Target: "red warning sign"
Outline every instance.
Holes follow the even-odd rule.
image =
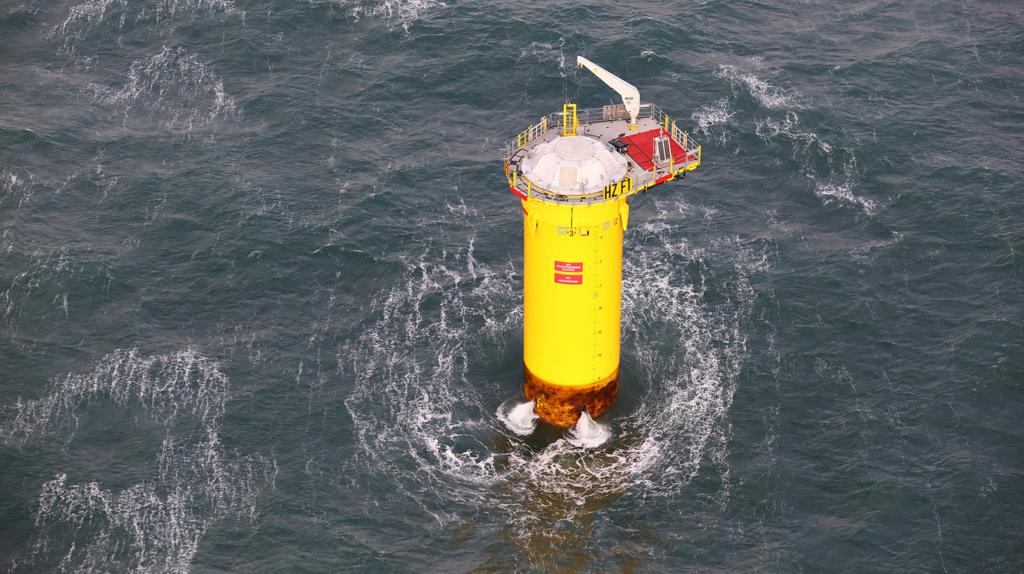
[[[559,273],[554,273],[556,283],[571,285],[578,285],[582,284],[582,275],[570,275]]]
[[[577,273],[582,272],[582,262],[564,262],[555,260],[555,270],[562,272]]]

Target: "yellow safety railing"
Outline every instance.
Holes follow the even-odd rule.
[[[547,117],[544,117],[538,124],[531,126],[518,135],[516,139],[516,150],[526,145],[531,142],[547,130]]]
[[[689,149],[688,133],[679,129],[676,124],[676,121],[672,119],[654,104],[644,104],[639,117],[652,117],[662,129],[685,150],[687,156],[694,150]],[[699,145],[698,147],[698,159],[699,157]]]
[[[503,154],[507,178],[512,187],[517,188],[522,185],[528,197],[533,197],[534,186],[545,193],[551,193],[533,184],[527,177],[521,185],[517,176],[518,169],[513,170],[509,164],[514,155],[521,149],[528,145],[551,129],[561,128],[562,135],[572,136],[577,134],[579,123],[589,124],[608,120],[604,116],[603,108],[578,110],[576,104],[565,103],[561,114],[556,113],[545,116],[535,125],[531,126],[506,144]],[[670,158],[669,173],[676,174],[676,169],[681,166],[678,173],[695,169],[701,162],[701,145],[691,149],[688,133],[679,129],[674,121],[654,104],[642,104],[638,119],[649,118],[685,150],[679,166],[675,162],[675,154]],[[655,184],[653,177],[651,181],[639,181],[627,195],[646,189]],[[594,196],[601,196],[603,192],[578,196],[571,196],[575,199],[588,199]],[[696,163],[691,163],[690,156],[696,151]]]
[[[578,110],[576,104],[564,104],[562,114],[557,113],[542,117],[538,124],[530,126],[505,146],[505,156],[509,157],[518,150],[532,142],[551,128],[562,127],[562,135],[577,135],[579,123],[591,123],[605,121],[603,108]],[[678,129],[675,122],[654,104],[642,104],[638,118],[651,118],[673,139],[683,147],[690,151],[687,133]]]

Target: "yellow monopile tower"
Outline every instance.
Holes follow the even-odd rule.
[[[576,423],[584,409],[595,418],[611,405],[619,391],[622,241],[629,219],[628,197],[698,167],[702,151],[654,104],[641,104],[638,89],[580,56],[578,64],[590,70],[623,96],[623,104],[577,111],[575,104],[566,104],[561,111],[546,116],[507,145],[504,151],[505,170],[512,192],[521,198],[524,217],[524,393],[527,400],[536,400],[535,412],[544,420],[565,427]]]

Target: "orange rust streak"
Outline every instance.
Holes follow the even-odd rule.
[[[591,384],[570,386],[553,384],[538,377],[524,364],[524,393],[526,400],[538,399],[534,410],[541,418],[550,423],[564,427],[575,425],[585,408],[595,418],[605,411],[614,401],[618,393],[619,371],[618,367],[610,376]]]

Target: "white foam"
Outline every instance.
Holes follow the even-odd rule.
[[[820,183],[816,186],[814,191],[817,196],[822,199],[825,204],[836,203],[846,204],[862,208],[866,214],[871,215],[875,212],[877,205],[875,202],[869,199],[856,196],[852,192],[852,184],[848,182],[840,185],[829,183]]]
[[[144,357],[135,349],[117,351],[103,358],[89,375],[71,374],[52,383],[48,394],[38,399],[19,400],[12,410],[17,414],[0,426],[5,442],[13,445],[47,437],[64,437],[66,450],[75,449],[74,437],[82,413],[101,397],[107,397],[121,408],[162,422],[167,434],[157,455],[157,471],[154,477],[122,489],[105,488],[100,480],[70,484],[64,472],[42,485],[35,522],[39,530],[28,554],[17,561],[28,566],[57,552],[65,552],[61,570],[106,572],[124,570],[186,572],[209,526],[229,515],[254,517],[261,492],[273,484],[277,465],[258,455],[228,454],[218,441],[219,421],[229,396],[227,377],[222,374],[217,363],[188,350],[168,355]]]
[[[610,439],[612,434],[609,426],[595,421],[591,418],[588,412],[584,409],[577,423],[570,429],[568,441],[575,446],[586,448],[595,448],[605,443]]]
[[[800,123],[798,115],[790,110],[781,122],[775,120],[770,117],[755,121],[757,135],[766,143],[770,143],[779,136],[804,144],[805,150],[811,151],[815,149],[827,156],[833,152],[833,146],[819,138],[816,133],[799,131],[798,127]]]
[[[92,24],[102,21],[107,9],[115,0],[91,0],[74,6],[69,9],[68,17],[57,27],[55,31],[68,32],[70,27],[75,24],[84,21],[85,23]],[[116,0],[123,8],[127,6],[127,0]]]
[[[726,124],[730,123],[735,113],[730,108],[730,104],[727,98],[723,98],[711,104],[705,104],[692,114],[691,118],[697,122],[697,126],[695,130],[706,134],[710,134],[709,129],[715,125]]]
[[[524,48],[519,49],[520,53],[517,59],[517,63],[522,63],[524,59],[531,60],[537,62],[556,62],[561,77],[566,77],[566,72],[570,70],[565,54],[566,39],[563,35],[559,40],[558,46],[544,42],[531,42],[529,46]],[[572,60],[571,68],[575,68],[575,60]]]
[[[849,192],[858,172],[857,159],[852,151],[826,142],[815,133],[803,131],[800,127],[800,119],[794,111],[787,111],[783,119],[777,120],[770,117],[755,119],[756,133],[769,147],[784,145],[792,146],[793,158],[801,160],[803,173],[815,180],[817,174],[822,174],[827,181],[817,185],[815,192],[825,203],[842,202],[860,206],[869,214],[873,213],[876,206],[873,201],[856,197]],[[847,180],[842,185],[830,182],[836,178]]]
[[[472,273],[468,273],[469,247],[436,253],[426,252],[414,262],[409,262],[405,282],[379,295],[372,303],[381,318],[356,341],[347,345],[343,355],[351,359],[357,387],[344,403],[354,421],[360,448],[387,471],[419,482],[421,471],[442,481],[454,479],[461,481],[494,480],[493,455],[480,441],[480,419],[456,415],[461,412],[486,412],[479,391],[467,380],[470,357],[468,348],[481,339],[501,349],[507,345],[507,336],[518,328],[522,305],[513,290],[515,283],[512,271],[496,272],[480,261],[474,263]],[[407,468],[417,468],[417,477],[406,476]]]
[[[773,85],[751,74],[747,74],[730,65],[722,65],[715,73],[716,77],[727,79],[735,86],[741,86],[748,90],[752,97],[765,108],[776,109],[794,105],[793,99],[783,89]]]
[[[244,16],[244,11],[238,10],[230,0],[165,0],[152,5],[134,5],[127,0],[88,0],[70,8],[66,19],[52,30],[50,34],[66,34],[80,38],[88,27],[102,22],[111,4],[117,4],[121,9],[121,16],[115,26],[120,31],[129,18],[134,22],[151,20],[163,34],[168,34],[173,31],[174,21],[180,16],[184,22],[192,21],[199,12],[210,14],[217,12]]]
[[[517,399],[509,399],[500,405],[496,413],[499,420],[506,425],[508,429],[521,436],[528,436],[534,432],[537,426],[540,417],[535,413],[536,399],[526,402]]]
[[[97,102],[114,108],[116,113],[127,121],[137,106],[143,111],[158,111],[162,122],[167,128],[190,130],[197,126],[208,124],[220,118],[232,118],[238,114],[234,98],[226,93],[222,80],[213,72],[212,68],[181,47],[169,48],[165,46],[160,52],[147,58],[134,60],[126,75],[126,82],[121,86],[88,85]]]
[[[18,209],[25,203],[30,201],[34,193],[34,182],[35,178],[30,174],[20,177],[16,174],[5,169],[0,176],[0,206],[14,196],[18,196]]]
[[[95,102],[108,107],[127,124],[130,118],[144,117],[151,122],[156,117],[164,128],[189,130],[222,119],[236,117],[239,113],[234,99],[225,89],[223,81],[213,72],[213,67],[179,46],[168,48],[169,41],[155,53],[134,60],[128,70],[119,73],[116,81],[91,82],[86,90]],[[50,37],[62,41],[57,53],[84,71],[92,68],[99,57],[78,51],[80,46],[95,45],[91,40],[101,34],[105,36],[112,28],[124,33],[126,20],[131,30],[148,29],[151,34],[170,36],[180,24],[191,23],[200,15],[210,17],[215,13],[238,17],[243,25],[245,13],[228,0],[164,0],[154,3],[130,2],[126,0],[90,0],[71,7],[65,20],[50,30]],[[108,21],[110,12],[121,14],[117,21]]]
[[[361,17],[382,18],[397,23],[408,32],[410,25],[430,13],[444,8],[448,5],[439,0],[373,0],[365,2],[360,2],[350,8],[350,14],[357,19]]]
[[[635,374],[631,384],[651,389],[634,413],[616,421],[617,434],[607,425],[584,418],[562,438],[538,450],[525,441],[506,441],[498,437],[532,432],[532,405],[516,400],[503,402],[492,420],[484,414],[493,409],[483,385],[469,381],[472,372],[501,354],[520,351],[522,280],[513,267],[500,274],[475,264],[479,278],[472,289],[466,289],[469,246],[414,258],[403,282],[374,301],[379,320],[360,339],[339,354],[350,358],[356,386],[345,404],[355,424],[359,452],[357,464],[402,492],[442,524],[464,520],[459,513],[438,511],[459,506],[497,508],[508,524],[501,529],[521,550],[522,567],[545,571],[550,565],[530,541],[559,535],[559,524],[577,524],[601,505],[628,495],[640,505],[678,498],[703,468],[709,480],[721,481],[714,505],[728,498],[728,411],[746,350],[743,323],[755,297],[747,275],[765,270],[765,254],[735,238],[680,239],[672,222],[684,211],[716,216],[698,205],[658,203],[658,214],[643,225],[642,247],[626,238],[623,280],[623,359]],[[709,305],[702,297],[710,284],[727,296]],[[651,338],[676,344],[643,345],[638,342]],[[576,542],[586,548],[586,536]],[[463,485],[489,485],[486,489]]]
[[[701,134],[714,137],[720,145],[724,145],[729,139],[729,126],[733,121],[735,113],[731,108],[728,98],[723,98],[710,104],[704,104],[690,116],[697,123],[693,130],[695,134]]]
[[[745,334],[740,326],[755,297],[746,274],[763,268],[766,258],[738,243],[738,239],[711,238],[703,244],[672,238],[671,231],[652,225],[642,247],[632,250],[628,239],[624,260],[623,285],[623,332],[642,332],[647,337],[679,340],[675,350],[657,351],[647,346],[637,346],[632,361],[643,377],[652,379],[652,394],[635,415],[636,426],[644,429],[635,452],[637,465],[652,465],[675,479],[660,482],[652,487],[658,491],[673,492],[676,484],[685,484],[696,475],[703,460],[723,458],[728,426],[726,417],[731,404],[735,381],[746,353]],[[710,306],[703,301],[703,293],[708,283],[728,284],[729,302]],[[728,273],[729,281],[725,283],[716,277],[716,270],[705,261],[713,260],[730,262],[717,272]],[[692,210],[692,206],[680,205],[675,209],[660,209],[652,224],[674,212]],[[699,275],[695,277],[673,262],[681,259],[696,267]],[[652,242],[661,245],[661,249],[648,248]],[[718,252],[727,253],[728,257],[717,257]],[[628,338],[624,337],[624,347],[628,348]]]
[[[105,22],[108,26],[123,33],[126,22],[136,25],[145,23],[150,31],[168,37],[174,32],[179,24],[192,22],[200,14],[209,17],[216,13],[240,17],[243,24],[245,12],[237,9],[230,0],[162,0],[156,3],[134,2],[127,0],[88,0],[70,8],[66,19],[49,31],[48,37],[64,39],[57,53],[73,62],[88,68],[96,61],[95,57],[77,53],[77,43],[87,38],[92,29],[103,22],[111,5],[118,5],[120,15],[116,21]],[[98,28],[103,34],[105,26]]]

